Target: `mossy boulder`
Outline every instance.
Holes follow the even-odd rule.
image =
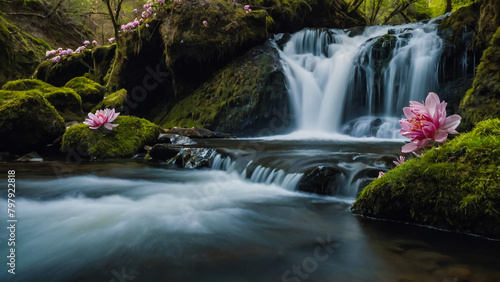
[[[23,154],[43,147],[51,143],[65,132],[65,126],[63,118],[59,115],[55,108],[47,101],[39,90],[19,91],[10,91],[0,90],[0,136],[0,151],[7,151],[13,153]]]
[[[105,92],[105,88],[98,83],[85,77],[75,77],[66,83],[65,87],[71,88],[77,93],[79,94],[82,100],[82,107],[84,111],[89,111],[93,108],[99,103],[103,100]]]
[[[69,127],[63,137],[61,150],[64,152],[69,152],[78,154],[82,157],[87,157],[93,160],[125,157],[129,157],[137,153],[142,151],[144,146],[154,144],[158,137],[160,130],[158,126],[144,119],[130,116],[118,116],[113,124],[120,124],[111,131],[102,127],[97,130],[91,130],[87,124],[80,124]]]
[[[481,10],[480,11],[481,15],[478,21],[478,28],[475,33],[472,48],[478,50],[483,50],[488,47],[488,45],[497,29],[500,25],[500,1],[496,0],[482,0]]]
[[[117,112],[118,112],[122,111],[125,104],[126,104],[127,98],[127,92],[125,89],[121,89],[104,97],[104,99],[96,106],[92,109],[92,112],[99,110],[108,108],[113,109]]]
[[[34,79],[20,79],[22,80],[11,81],[5,84],[2,89],[12,91],[39,90],[42,94],[59,113],[66,122],[73,121],[83,121],[82,102],[80,96],[70,88],[60,87],[55,87],[42,81]]]
[[[156,122],[166,128],[179,127],[199,127],[239,135],[262,135],[277,134],[286,130],[291,123],[287,112],[288,102],[285,80],[277,51],[268,44],[251,49],[243,56],[238,58],[229,64],[191,94],[176,104],[166,115],[158,116]],[[268,128],[269,132],[258,133],[260,128]]]
[[[489,47],[484,52],[473,83],[473,87],[467,92],[460,105],[464,119],[464,124],[463,128],[471,128],[480,121],[493,118],[500,118],[500,26],[492,39]]]
[[[478,234],[493,238],[500,239],[500,119],[481,121],[472,132],[460,135],[447,143],[439,149],[431,149],[420,157],[411,159],[387,173],[367,186],[353,205],[353,211],[366,216],[421,224],[455,231]]]
[[[85,50],[80,53],[75,53],[62,57],[59,63],[54,63],[47,59],[38,65],[33,75],[36,78],[55,86],[63,86],[73,78],[86,75],[97,81],[104,83],[104,78],[112,65],[112,62],[115,56],[116,44],[109,45]]]
[[[9,80],[15,79],[21,77],[26,77],[32,74],[34,70],[41,60],[45,55],[45,51],[50,49],[48,43],[41,39],[30,35],[0,15],[0,87]]]

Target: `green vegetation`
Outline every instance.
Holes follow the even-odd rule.
[[[63,134],[65,130],[64,121],[53,106],[45,99],[39,90],[19,91],[12,91],[0,90],[0,136],[0,151],[5,151],[23,154],[51,143]]]
[[[466,128],[470,128],[482,120],[494,118],[500,118],[500,26],[494,35],[488,48],[484,52],[473,83],[473,87],[469,90],[461,102],[460,107],[463,113],[465,125]]]
[[[82,100],[82,106],[84,111],[89,111],[99,103],[103,100],[104,96],[105,88],[99,84],[85,77],[75,77],[66,83],[65,87],[71,88],[79,94]]]
[[[127,92],[125,89],[121,89],[117,91],[106,96],[97,106],[92,109],[92,112],[99,110],[108,108],[113,109],[117,112],[119,112],[123,110],[123,105],[126,103],[127,99]]]
[[[64,118],[65,122],[74,121],[83,121],[82,102],[80,96],[70,88],[60,87],[55,87],[47,83],[34,79],[23,79],[21,80],[11,81],[5,84],[2,89],[12,91],[39,90],[42,94],[59,113]]]
[[[367,216],[410,222],[465,232],[470,232],[500,239],[500,119],[481,121],[471,133],[462,134],[438,149],[431,149],[419,158],[414,158],[388,172],[381,179],[376,179],[364,189],[353,206],[354,211]]]
[[[97,130],[92,130],[85,124],[80,124],[69,127],[63,137],[61,150],[64,152],[73,151],[77,152],[83,156],[87,156],[93,160],[125,157],[129,157],[143,150],[144,145],[153,145],[158,137],[160,130],[158,126],[144,119],[128,116],[118,116],[113,123],[120,125],[111,131],[102,127]]]

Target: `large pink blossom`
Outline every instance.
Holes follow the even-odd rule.
[[[440,102],[438,95],[430,91],[424,103],[410,101],[410,107],[405,107],[403,111],[406,117],[399,121],[402,127],[400,134],[405,137],[411,138],[411,142],[402,147],[402,152],[405,153],[413,152],[434,142],[443,144],[442,143],[446,142],[448,134],[459,134],[455,129],[460,123],[461,117],[458,115],[453,115],[446,118],[446,102]]]
[[[113,122],[120,113],[115,113],[115,109],[105,109],[103,110],[97,110],[95,114],[95,115],[90,112],[89,114],[88,112],[88,118],[82,123],[89,125],[90,130],[91,129],[97,129],[101,127],[102,125],[109,130],[112,130],[113,128],[118,126],[118,124],[114,124],[110,123]]]

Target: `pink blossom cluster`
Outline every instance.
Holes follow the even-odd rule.
[[[46,58],[50,58],[50,60],[54,63],[59,63],[62,58],[62,57],[75,53],[80,53],[88,47],[91,43],[90,41],[86,40],[83,43],[83,45],[79,47],[75,50],[69,48],[65,50],[63,48],[59,48],[56,50],[52,50],[46,51]],[[97,46],[98,44],[96,40],[92,40],[92,45]]]
[[[250,5],[246,5],[245,4],[244,9],[247,15],[249,12],[252,12],[251,8],[250,10]]]
[[[149,3],[143,5],[143,10],[141,14],[141,18],[140,19],[136,17],[134,20],[128,23],[121,26],[121,28],[120,32],[132,32],[144,21],[152,16],[157,16],[154,12],[154,3],[151,1],[147,2]],[[166,2],[163,0],[156,0],[159,5],[162,5]],[[133,12],[134,14],[138,13],[138,10],[134,8]],[[149,24],[146,24],[146,27],[149,27]],[[175,0],[173,1],[176,2]]]
[[[431,147],[435,144],[444,144],[447,140],[448,134],[459,134],[456,130],[461,121],[461,117],[455,114],[447,117],[446,109],[447,103],[440,100],[436,93],[430,92],[424,102],[420,103],[415,101],[410,101],[410,106],[402,109],[406,117],[399,121],[402,127],[400,134],[405,137],[410,138],[410,142],[402,147],[402,154],[411,153],[418,157],[420,156],[416,151],[423,151],[424,148]],[[405,162],[404,156],[401,156],[394,162],[397,166]],[[382,177],[383,173],[378,176]]]

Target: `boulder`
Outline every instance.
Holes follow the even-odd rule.
[[[82,102],[80,96],[70,88],[60,87],[55,87],[42,81],[34,79],[22,79],[20,80],[10,81],[3,86],[3,90],[16,91],[39,90],[43,95],[60,114],[66,122],[77,121],[83,121]]]
[[[0,137],[0,151],[6,151],[19,154],[27,153],[51,143],[65,132],[65,128],[64,121],[57,111],[47,100],[39,90],[17,91],[10,91],[0,90]]]
[[[175,134],[160,134],[158,138],[158,143],[164,143],[178,145],[192,145],[197,143],[188,137]]]
[[[102,127],[96,130],[91,130],[87,124],[80,124],[69,127],[63,137],[61,151],[69,153],[83,159],[89,158],[93,160],[100,159],[106,159],[124,157],[130,157],[142,151],[145,145],[150,145],[154,144],[158,136],[160,130],[158,126],[144,119],[128,116],[118,116],[113,123],[119,125],[112,130],[108,130]]]
[[[413,158],[385,173],[381,178],[377,178],[364,189],[353,205],[353,211],[366,216],[408,222],[461,232],[478,234],[493,238],[500,239],[500,169],[500,123],[499,119],[481,121],[472,132],[460,135],[437,149],[431,149],[418,158]]]
[[[333,195],[339,183],[342,172],[340,169],[331,167],[317,166],[306,171],[297,186],[299,191],[300,191],[322,195]]]
[[[104,99],[96,106],[92,109],[92,113],[98,110],[102,110],[108,108],[113,109],[117,112],[119,112],[123,111],[124,107],[125,104],[126,106],[127,98],[127,92],[125,89],[121,89],[104,97]]]
[[[105,88],[98,83],[87,78],[82,76],[80,77],[76,77],[67,82],[64,86],[72,89],[81,96],[82,103],[82,107],[85,112],[91,111],[95,106],[103,100],[105,91]]]

